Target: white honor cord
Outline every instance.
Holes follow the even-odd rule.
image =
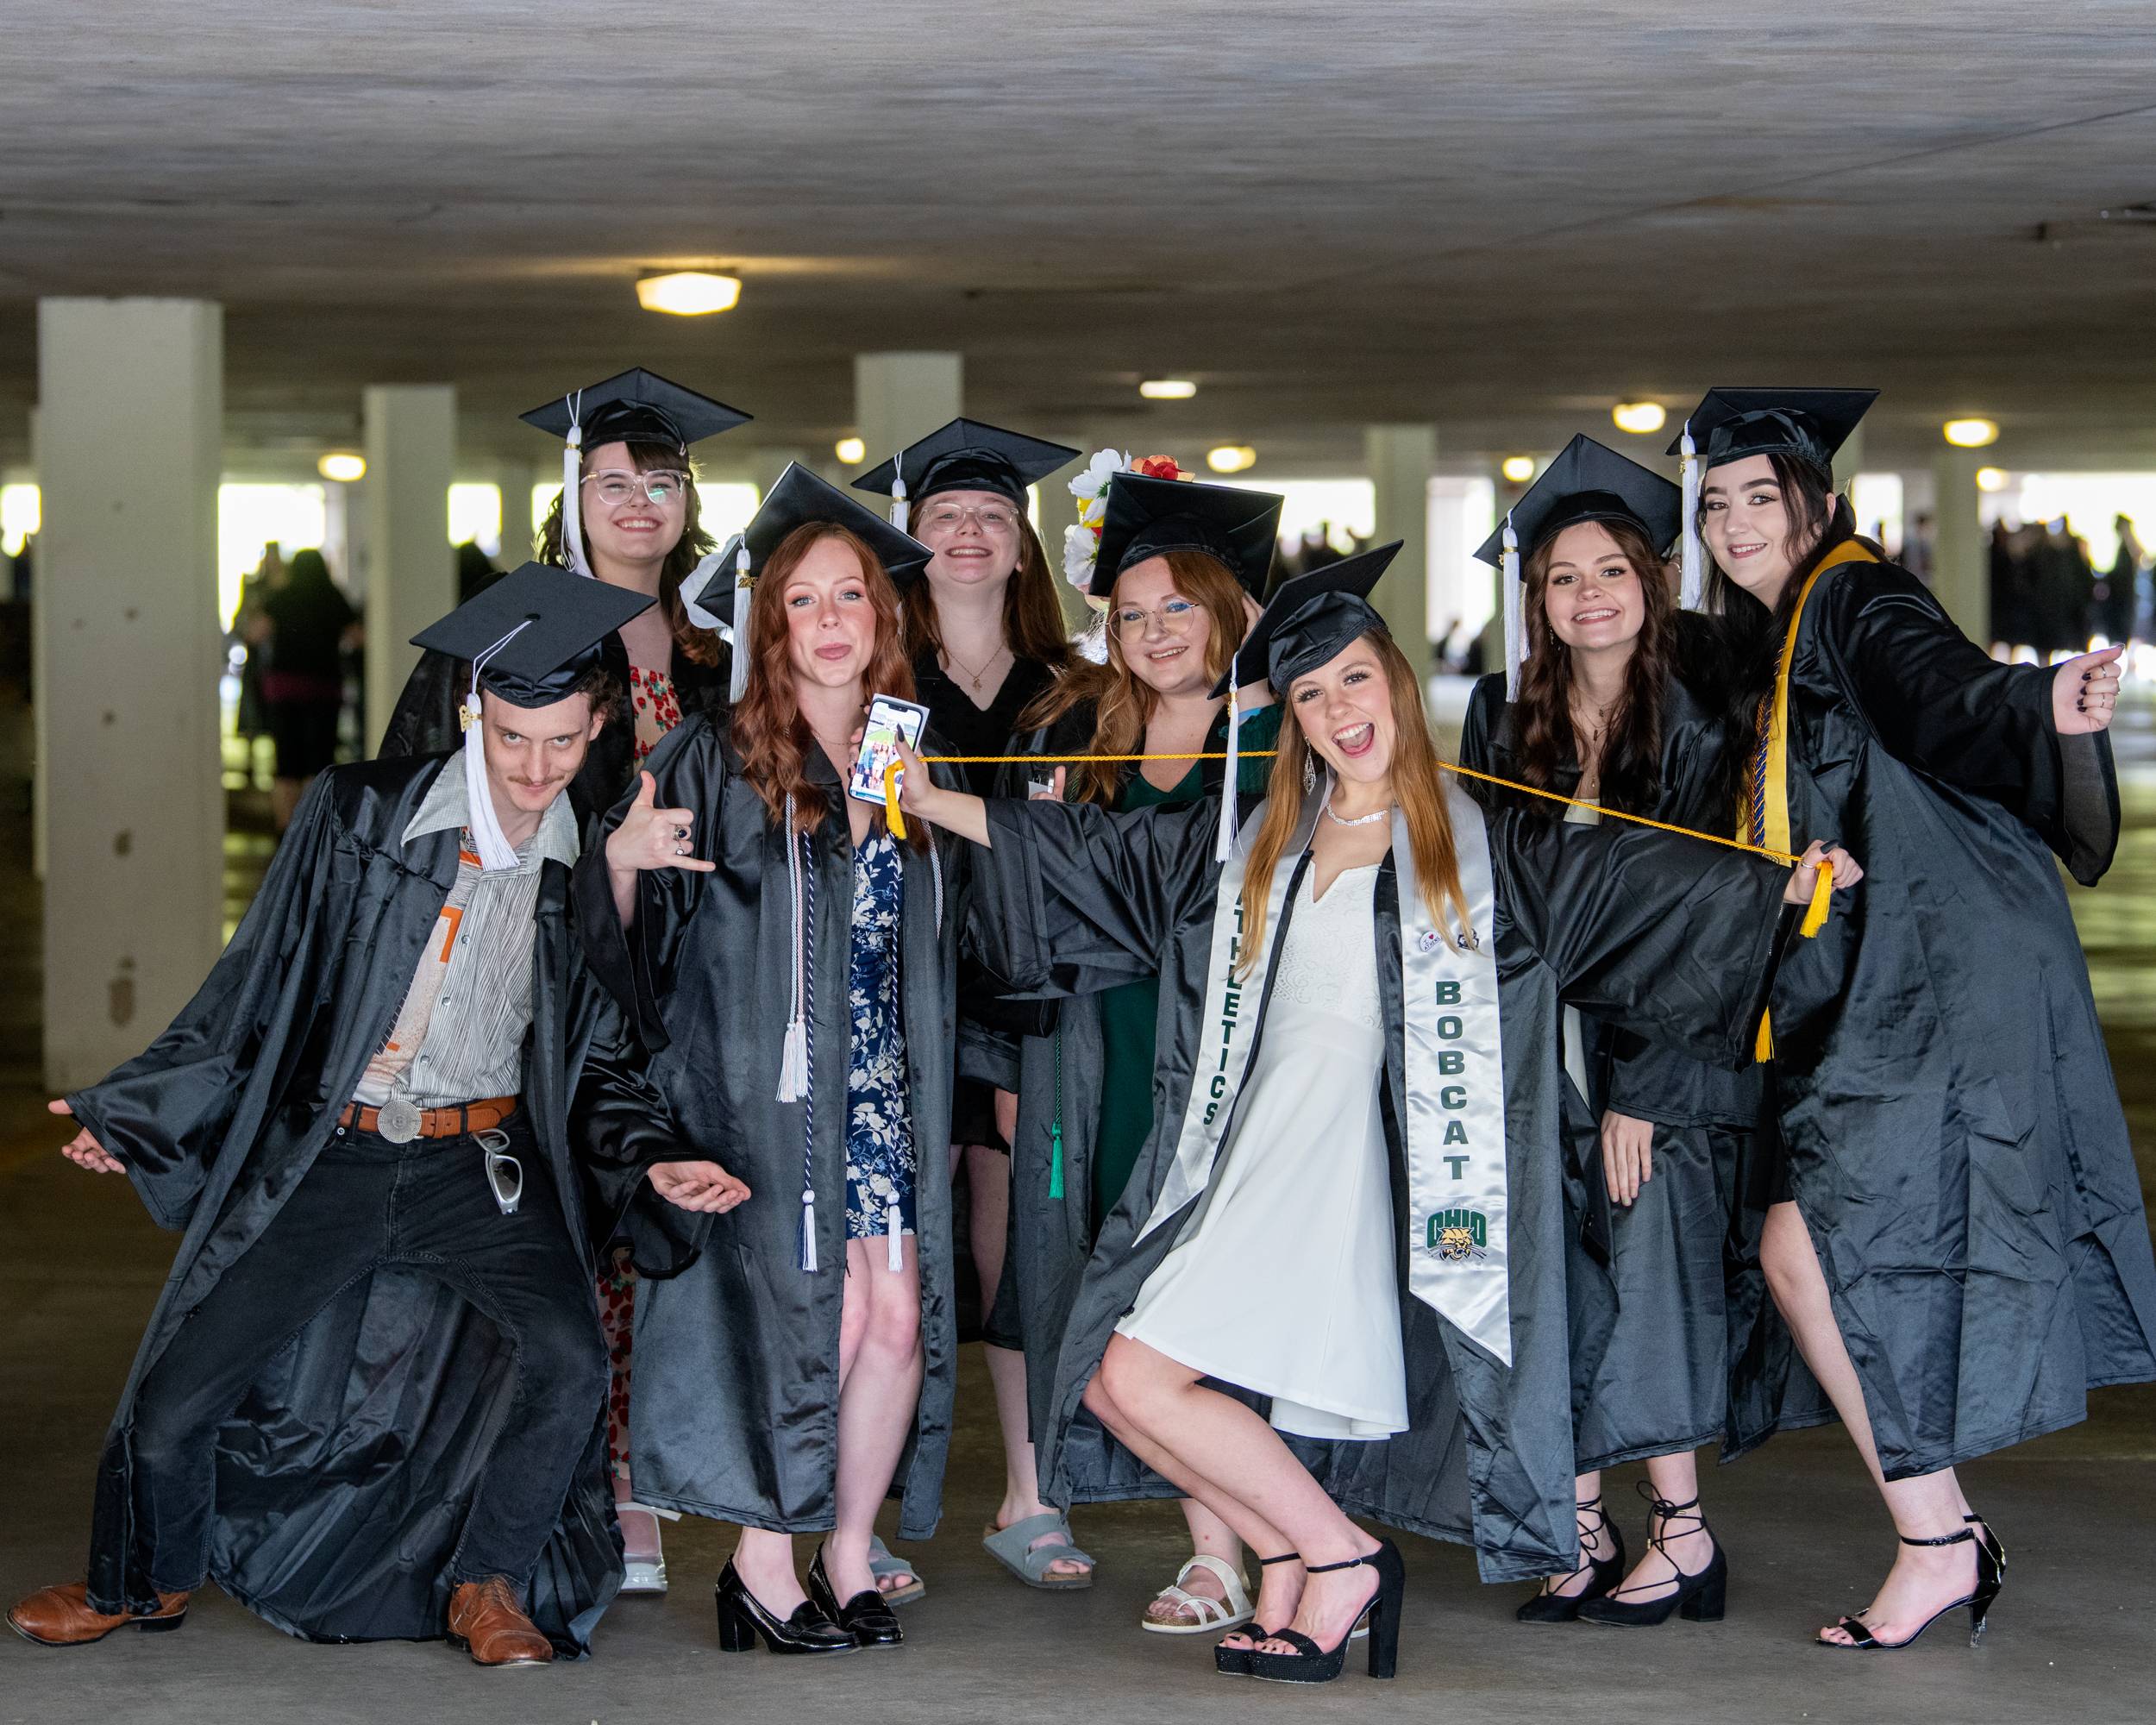
[[[1701,611],[1704,602],[1704,556],[1697,530],[1702,481],[1695,444],[1687,419],[1681,439],[1682,513],[1680,604],[1684,610]]]
[[[588,576],[592,574],[586,555],[580,527],[580,467],[581,460],[580,390],[565,398],[572,421],[566,438],[563,462],[563,487],[561,501],[563,549],[570,568],[576,573]]]
[[[893,1200],[887,1204],[887,1268],[893,1274],[903,1270],[901,1215],[899,1205]]]
[[[744,696],[749,667],[749,619],[753,589],[750,579],[750,555],[743,538],[736,543],[732,606],[732,634],[729,702],[736,706]]]
[[[465,705],[468,719],[464,734],[463,762],[467,803],[467,825],[472,831],[484,871],[499,872],[517,868],[517,855],[503,831],[494,806],[485,760],[483,712],[479,680],[483,667],[534,620],[528,618],[473,659],[471,686]]]
[[[1224,864],[1236,855],[1239,766],[1239,726],[1241,715],[1237,708],[1238,692],[1232,668],[1227,700],[1227,724],[1225,767],[1215,850],[1216,861]]]
[[[1525,658],[1524,593],[1517,536],[1508,509],[1502,534],[1501,576],[1507,701],[1517,699],[1520,667]]]

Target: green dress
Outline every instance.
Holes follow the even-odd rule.
[[[1158,976],[1145,976],[1105,991],[1098,997],[1104,1056],[1098,1134],[1092,1162],[1094,1227],[1095,1231],[1119,1200],[1140,1151],[1151,1133],[1159,988]],[[1114,806],[1119,812],[1194,802],[1204,794],[1203,762],[1193,762],[1188,771],[1172,788],[1160,790],[1136,772],[1130,776]],[[1273,750],[1277,741],[1282,712],[1276,704],[1251,711],[1242,720],[1238,747],[1246,751]],[[1246,754],[1239,763],[1238,792],[1243,795],[1263,795],[1272,765],[1270,758],[1252,759]]]

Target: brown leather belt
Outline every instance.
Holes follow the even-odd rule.
[[[394,1141],[409,1142],[412,1138],[432,1138],[453,1137],[493,1128],[510,1118],[519,1106],[517,1096],[477,1100],[462,1105],[413,1111],[419,1120],[417,1131]],[[384,1136],[380,1110],[348,1102],[337,1118],[341,1126],[358,1126],[359,1130]]]

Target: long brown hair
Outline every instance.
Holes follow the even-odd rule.
[[[1673,604],[1660,559],[1644,533],[1631,522],[1600,521],[1630,566],[1643,593],[1643,618],[1627,667],[1624,688],[1607,721],[1598,777],[1602,803],[1637,814],[1651,812],[1660,791],[1662,693],[1674,657]],[[1551,534],[1537,545],[1524,563],[1525,618],[1528,653],[1522,667],[1514,712],[1520,744],[1520,769],[1526,784],[1555,790],[1561,769],[1570,762],[1585,771],[1585,751],[1574,724],[1570,698],[1573,668],[1569,649],[1549,624],[1545,607],[1548,580],[1558,535]],[[1540,799],[1522,799],[1545,812],[1555,807]]]
[[[875,618],[874,647],[863,677],[864,691],[911,700],[915,692],[911,667],[903,649],[898,593],[868,545],[852,531],[833,522],[811,522],[796,528],[781,541],[755,581],[749,617],[751,656],[743,696],[732,707],[731,735],[743,762],[743,775],[764,803],[774,825],[783,819],[787,797],[793,797],[796,830],[812,832],[833,809],[824,788],[810,782],[804,767],[811,751],[819,747],[797,701],[785,602],[785,584],[814,547],[828,539],[841,543],[858,558]],[[917,850],[925,844],[923,825],[916,822],[908,835]]]
[[[636,472],[667,470],[688,473],[690,479],[686,495],[684,528],[680,539],[661,564],[658,600],[676,647],[685,659],[709,668],[718,662],[720,637],[692,624],[679,593],[681,584],[704,555],[715,549],[716,541],[702,526],[693,466],[683,453],[666,444],[631,442],[627,446]],[[541,530],[538,541],[539,561],[566,567],[562,524],[562,497],[557,493]]]
[[[1059,673],[1073,661],[1054,574],[1038,536],[1021,504],[1014,505],[1019,543],[1018,562],[1005,587],[1003,627],[1005,640],[1016,658],[1034,660]],[[931,583],[924,575],[903,597],[906,648],[910,658],[918,658],[925,650],[940,656],[944,649]],[[931,499],[925,496],[909,505],[908,530]]]
[[[1096,724],[1086,752],[1099,757],[1137,753],[1159,701],[1158,694],[1131,671],[1112,625],[1106,632],[1109,662],[1099,668],[1081,661],[1037,698],[1018,720],[1021,730],[1031,731],[1050,724],[1081,701],[1093,701]],[[1212,682],[1224,675],[1247,630],[1244,590],[1227,567],[1211,555],[1191,549],[1163,553],[1176,593],[1202,608],[1210,622],[1204,670]],[[1081,762],[1069,775],[1069,795],[1072,800],[1112,805],[1124,783],[1125,768],[1106,759]],[[1110,598],[1111,618],[1116,601]]]
[[[1420,679],[1396,643],[1382,631],[1372,630],[1357,638],[1375,653],[1386,680],[1395,736],[1391,775],[1394,797],[1406,821],[1417,881],[1431,922],[1448,944],[1457,950],[1457,929],[1472,926],[1459,871],[1456,843],[1446,806],[1440,757],[1430,732]],[[1288,710],[1282,722],[1260,826],[1250,844],[1241,895],[1244,922],[1236,971],[1247,979],[1263,949],[1266,915],[1273,875],[1300,819],[1302,764],[1310,753],[1288,691],[1275,691]]]

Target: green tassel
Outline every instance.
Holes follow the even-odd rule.
[[[1056,1120],[1051,1126],[1051,1166],[1049,1195],[1051,1199],[1062,1200],[1064,1196],[1063,1155],[1062,1136],[1060,1120]]]

